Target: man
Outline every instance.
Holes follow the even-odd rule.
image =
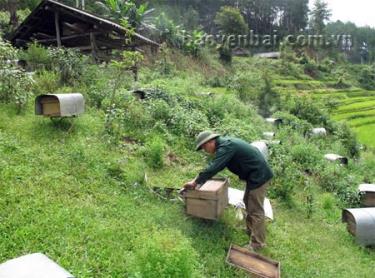
[[[200,173],[196,179],[185,184],[184,188],[191,189],[195,189],[197,185],[201,185],[225,168],[227,168],[241,179],[246,182],[246,188],[244,196],[244,201],[246,208],[247,215],[246,220],[247,231],[250,237],[249,249],[258,250],[265,246],[265,217],[263,205],[267,187],[273,176],[272,170],[270,168],[264,157],[259,150],[241,139],[227,137],[223,137],[218,134],[213,133],[209,131],[204,131],[197,136],[196,143],[196,151],[202,149],[209,154],[214,155],[214,158],[205,170]]]

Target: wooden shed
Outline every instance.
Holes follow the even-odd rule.
[[[97,59],[109,54],[114,49],[142,50],[146,47],[157,49],[159,44],[139,34],[135,33],[130,35],[129,31],[120,25],[109,20],[97,16],[88,12],[58,2],[53,0],[43,0],[22,23],[13,34],[11,38],[12,44],[17,47],[25,47],[29,43],[34,41],[45,46],[54,46],[58,47],[63,46],[69,48],[76,48],[85,53],[91,53]]]

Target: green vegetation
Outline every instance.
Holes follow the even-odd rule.
[[[326,162],[323,158],[324,153],[335,152],[352,157],[359,155],[358,144],[351,132],[330,119],[329,111],[346,111],[359,108],[347,97],[337,101],[348,108],[326,106],[325,94],[339,95],[352,92],[356,97],[352,101],[360,99],[363,89],[332,90],[330,79],[313,80],[304,74],[302,65],[293,65],[301,79],[297,80],[283,70],[283,61],[265,61],[252,58],[234,59],[232,68],[224,68],[208,51],[204,60],[198,60],[169,49],[151,61],[146,57],[137,82],[131,77],[115,80],[111,77],[120,70],[114,65],[94,65],[76,53],[58,52],[39,49],[44,55],[33,56],[36,73],[30,91],[36,94],[52,89],[57,92],[83,92],[88,104],[86,113],[71,123],[63,122],[57,125],[47,119],[33,116],[33,102],[28,102],[22,115],[17,115],[14,105],[2,103],[0,111],[0,178],[2,198],[0,202],[0,233],[4,239],[0,244],[0,262],[30,252],[44,252],[78,277],[244,277],[245,273],[225,264],[225,256],[230,243],[245,244],[247,239],[242,222],[236,219],[234,209],[228,208],[220,222],[207,222],[187,217],[184,212],[183,204],[178,201],[168,201],[150,191],[153,186],[179,188],[184,182],[191,179],[205,163],[202,155],[194,152],[194,136],[203,129],[212,129],[223,134],[238,136],[249,141],[260,139],[263,131],[273,130],[257,113],[263,111],[284,118],[285,124],[277,130],[277,139],[283,143],[272,147],[270,161],[276,175],[268,194],[272,199],[276,220],[268,225],[268,246],[262,254],[281,261],[283,276],[295,277],[371,277],[374,254],[371,249],[359,248],[340,220],[340,208],[358,205],[359,199],[356,188],[360,182],[374,182],[374,155],[370,152],[351,162],[347,168]],[[304,136],[308,130],[317,125],[325,126],[331,133],[325,138],[311,138]],[[35,57],[48,61],[57,55],[62,62],[58,68],[35,61]],[[228,172],[224,172],[231,177],[232,186],[243,189],[243,184]],[[138,99],[132,90],[142,88],[144,99]],[[364,102],[372,102],[371,94],[363,97]],[[58,69],[64,65],[70,65],[66,73]],[[266,99],[267,107],[257,106]],[[171,70],[165,73],[165,60]]]
[[[375,183],[374,65],[351,65],[340,52],[329,49],[294,49],[286,44],[281,46],[282,60],[232,57],[231,49],[219,44],[219,49],[203,47],[199,42],[209,28],[220,28],[224,34],[249,27],[260,33],[272,30],[279,21],[281,33],[303,30],[307,25],[307,1],[238,1],[235,9],[226,1],[149,1],[154,6],[167,6],[166,13],[158,12],[154,21],[163,43],[158,54],[152,56],[128,51],[117,53],[117,60],[99,64],[73,50],[48,48],[33,43],[25,50],[16,50],[4,41],[0,41],[0,234],[0,262],[28,253],[43,252],[78,277],[246,277],[246,273],[224,263],[229,244],[245,245],[248,238],[233,208],[227,208],[223,217],[217,222],[205,221],[186,216],[183,205],[174,194],[171,198],[155,193],[154,188],[180,188],[184,182],[192,179],[207,163],[205,156],[194,151],[194,138],[200,131],[209,129],[224,135],[238,136],[249,142],[261,139],[264,131],[274,131],[281,143],[270,146],[269,161],[276,175],[267,193],[272,203],[276,219],[267,226],[267,246],[261,253],[282,263],[282,277],[373,277],[375,253],[373,249],[358,246],[341,221],[341,209],[359,206],[360,198],[357,188],[360,183]],[[81,92],[86,99],[86,113],[75,119],[66,119],[58,123],[34,115],[33,99],[37,95],[50,92],[61,93]],[[143,28],[149,9],[138,1],[107,0],[103,13],[119,21],[125,19],[135,28]],[[316,9],[313,26],[325,32],[342,25],[324,25],[329,13],[323,4],[321,16]],[[349,157],[349,166],[343,166],[326,161],[323,156],[328,153],[335,153]],[[232,187],[243,189],[245,185],[227,170],[220,175],[230,176]],[[7,7],[7,14],[0,14],[1,27],[13,15],[17,6]],[[282,117],[284,123],[277,127],[266,123],[263,117]],[[325,127],[328,132],[327,136],[310,136],[313,127]],[[13,63],[18,58],[25,59],[30,74]],[[192,15],[192,22],[179,22],[182,11]],[[226,21],[228,13],[236,19],[236,26],[229,26]],[[348,59],[357,59],[358,47],[348,53]],[[90,1],[86,9],[99,11],[100,6]],[[31,8],[20,1],[18,8]],[[189,30],[188,41],[184,40],[185,29]],[[223,63],[223,54],[232,63]],[[371,54],[366,59],[361,62],[371,62]]]

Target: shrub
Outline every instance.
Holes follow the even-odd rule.
[[[346,123],[336,123],[333,128],[333,132],[335,137],[339,140],[347,152],[348,155],[352,157],[358,158],[360,155],[361,146],[358,141],[356,135],[350,128]]]
[[[295,97],[291,98],[287,105],[286,109],[292,114],[303,120],[305,120],[314,125],[321,125],[325,126],[329,119],[329,117],[326,111],[322,109],[322,105],[324,108],[324,105],[316,100],[309,97],[302,97],[298,96],[300,97]]]
[[[52,48],[49,50],[52,58],[53,64],[57,67],[56,69],[60,74],[60,83],[68,85],[74,85],[79,79],[82,73],[85,68],[85,59],[87,59],[78,52],[79,51],[74,49],[56,48]]]
[[[310,144],[299,144],[301,145],[296,145],[292,147],[291,151],[291,156],[294,162],[300,165],[301,170],[306,171],[304,170],[312,171],[316,169],[321,165],[322,161],[322,155],[316,147]]]
[[[144,184],[145,180],[145,165],[139,160],[137,160],[133,158],[134,159],[128,159],[125,164],[121,169],[120,172],[120,176],[123,180],[124,181],[126,186],[136,186]]]
[[[363,66],[360,71],[358,79],[359,83],[361,87],[367,90],[374,90],[375,88],[375,67],[373,66]]]
[[[264,84],[262,88],[259,93],[258,100],[259,113],[264,117],[268,117],[274,113],[275,111],[279,109],[280,103],[279,105],[280,99],[280,98],[278,94],[274,91],[273,91],[271,82],[272,82],[268,74],[264,72],[263,78]]]
[[[183,237],[181,233],[175,230],[166,230],[149,233],[146,233],[139,238],[137,246],[134,252],[134,259],[130,264],[129,271],[130,277],[201,277],[202,273],[199,272],[198,254],[192,247],[190,241],[184,237]]]
[[[259,90],[260,92],[262,82],[261,75],[256,72],[245,72],[247,73],[242,73],[234,76],[229,86],[229,88],[235,91],[236,92],[239,99],[244,102],[252,102],[250,101],[256,102],[258,95]]]
[[[320,74],[318,65],[314,64],[316,63],[312,61],[309,61],[309,62],[303,65],[304,69],[304,73],[312,77],[313,78],[318,78]]]
[[[138,100],[130,99],[123,102],[117,106],[115,104],[109,107],[106,112],[105,128],[107,133],[111,135],[117,144],[123,136],[128,135],[137,139],[142,139],[147,136],[147,132],[144,131],[147,130],[151,127],[154,122],[149,113],[148,114],[143,105]]]
[[[33,90],[36,94],[55,93],[56,91],[59,87],[59,74],[53,71],[47,71],[43,70],[34,75],[35,81],[33,88]]]
[[[164,165],[164,158],[165,144],[163,141],[160,137],[151,137],[146,143],[144,152],[145,160],[150,167],[154,169],[159,169],[163,167]]]
[[[358,177],[349,175],[345,168],[340,167],[342,166],[332,164],[324,167],[317,177],[317,181],[321,188],[322,188],[328,192],[334,193],[338,197],[341,202],[343,207],[357,207],[360,201],[360,195],[355,187],[359,184],[360,180]]]
[[[18,51],[12,47],[9,43],[5,42],[0,38],[0,102],[7,103],[11,103],[16,105],[17,111],[19,114],[27,103],[27,102],[31,95],[30,88],[33,82],[32,78],[28,75],[21,69],[17,68],[12,62],[18,58]]]
[[[277,112],[272,116],[276,118],[281,118],[283,121],[283,125],[287,126],[293,130],[297,131],[300,134],[306,134],[311,130],[313,126],[308,122],[305,120],[299,118],[287,112]]]
[[[166,42],[168,45],[179,48],[183,47],[184,39],[183,35],[185,31],[183,30],[182,30],[181,26],[175,24],[172,20],[168,18],[164,12],[163,11],[155,20],[155,26],[158,33],[156,34],[161,42]]]
[[[29,69],[34,71],[37,70],[51,70],[53,66],[52,67],[53,64],[52,57],[48,49],[42,46],[35,42],[33,42],[28,45],[27,49],[22,52],[20,56],[21,59],[25,60]]]

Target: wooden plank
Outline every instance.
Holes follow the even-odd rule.
[[[90,42],[91,46],[92,54],[94,61],[97,59],[97,46],[95,36],[96,35],[92,32],[90,32]]]
[[[260,277],[267,278],[280,278],[280,263],[267,258],[258,254],[252,252],[247,249],[238,246],[232,245],[228,252],[227,259],[227,263],[234,266],[238,267],[246,271],[256,275]]]
[[[59,16],[59,12],[56,11],[55,14],[55,22],[56,36],[57,46],[60,47],[62,46],[60,32]]]
[[[78,34],[74,35],[66,36],[60,38],[61,41],[65,41],[80,38],[89,37],[90,35],[90,33],[84,33],[82,34]],[[51,38],[53,39],[45,39],[39,40],[36,42],[43,43],[49,43],[56,42],[56,38]],[[100,34],[98,33],[93,33],[96,34]]]
[[[48,116],[60,116],[60,106],[58,102],[47,102],[42,104],[43,115]]]

